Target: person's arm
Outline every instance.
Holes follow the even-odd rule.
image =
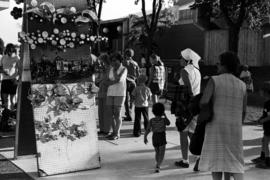
[[[120,74],[117,74],[117,71],[114,71],[115,83],[117,83],[121,81],[122,83],[122,81],[126,81],[127,75],[127,69],[124,67],[122,71],[121,70]]]
[[[131,100],[130,98],[132,104],[133,103],[135,102],[136,93],[136,91],[137,93],[136,88],[132,91],[131,96]]]
[[[151,130],[152,122],[152,120],[150,120],[150,122],[148,124],[146,131],[144,135],[144,143],[147,144],[148,142],[148,141],[147,137]]]
[[[208,105],[209,101],[210,102],[212,95],[213,97],[214,89],[214,85],[215,87],[214,82],[212,78],[210,79],[209,80],[203,93],[202,97],[200,101],[200,107],[202,107],[206,105]]]
[[[246,115],[247,101],[247,93],[245,93],[243,101],[243,107],[242,118],[242,122],[244,122]]]
[[[170,122],[165,113],[164,112],[165,124],[165,125],[169,126],[170,124]]]
[[[260,123],[264,123],[270,121],[270,112],[267,112],[267,117],[261,118],[257,121]]]
[[[189,75],[187,71],[184,69],[182,69],[181,72],[181,77],[183,81],[185,86],[187,86],[189,95],[193,96],[193,94],[191,84],[189,79]]]
[[[149,87],[151,82],[152,82],[154,73],[153,70],[154,72],[154,68],[153,65],[150,69],[149,78],[147,86]]]

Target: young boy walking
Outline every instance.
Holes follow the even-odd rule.
[[[140,75],[137,80],[137,85],[135,89],[133,90],[132,95],[133,98],[132,98],[135,104],[135,119],[134,123],[133,134],[135,137],[139,137],[141,134],[141,115],[143,116],[144,120],[144,127],[146,131],[146,127],[147,129],[149,119],[148,116],[148,110],[149,102],[151,98],[151,92],[150,90],[145,84],[147,80],[147,77],[144,75]]]
[[[155,116],[155,117],[151,119],[148,125],[147,130],[144,136],[144,143],[146,144],[149,142],[148,141],[147,137],[151,130],[153,132],[152,139],[152,143],[155,149],[155,153],[156,167],[155,172],[159,173],[158,172],[160,171],[160,167],[164,158],[167,141],[166,143],[166,126],[170,125],[170,122],[167,117],[165,113],[165,109],[163,104],[161,103],[157,103],[153,105],[153,107],[152,111]]]
[[[255,163],[259,163],[256,166],[256,167],[261,168],[270,168],[270,156],[269,151],[270,133],[270,82],[266,82],[264,85],[263,94],[267,99],[268,100],[264,103],[264,107],[262,117],[257,121],[262,124],[263,124],[263,128],[264,132],[262,140],[261,154],[258,158],[251,160]]]

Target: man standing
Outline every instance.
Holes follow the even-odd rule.
[[[136,80],[139,75],[139,67],[136,61],[133,60],[134,52],[133,50],[129,48],[130,49],[126,49],[124,53],[124,59],[123,65],[127,68],[128,72],[127,77],[127,86],[125,104],[125,112],[126,118],[125,116],[124,121],[132,121],[131,114],[132,104],[130,103],[130,99],[132,91],[133,91],[136,86]]]

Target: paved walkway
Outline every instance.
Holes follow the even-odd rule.
[[[24,171],[28,173],[33,179],[42,180],[87,180],[89,179],[108,180],[147,179],[166,179],[189,180],[208,180],[212,178],[210,172],[193,172],[194,161],[194,157],[190,155],[191,166],[187,169],[181,169],[174,166],[174,161],[178,160],[181,156],[179,144],[179,136],[174,126],[174,117],[167,111],[168,116],[171,121],[171,126],[167,128],[167,141],[168,141],[165,159],[162,165],[160,173],[154,173],[154,150],[150,141],[148,145],[143,144],[143,136],[138,138],[132,137],[132,122],[125,122],[124,121],[120,139],[115,141],[106,140],[103,136],[99,136],[99,147],[101,159],[101,168],[85,171],[41,178],[36,175],[37,167],[36,160],[33,156],[23,157],[13,161],[11,161]],[[249,108],[249,112],[247,121],[247,125],[243,126],[244,149],[246,166],[245,180],[254,180],[258,179],[265,180],[270,178],[270,170],[258,169],[249,161],[260,153],[260,140],[262,133],[262,127],[256,125],[252,125],[251,121],[256,119],[260,114],[259,109]],[[1,154],[8,158],[13,157],[13,150],[8,151],[0,151]],[[148,139],[151,140],[151,133]],[[150,117],[152,117],[152,113],[150,113]]]

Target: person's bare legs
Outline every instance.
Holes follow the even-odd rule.
[[[157,164],[159,168],[162,163],[165,155],[165,153],[166,145],[162,145],[164,146],[160,146],[159,149],[158,160],[158,164]]]
[[[212,172],[212,179],[215,180],[222,180],[222,172]]]
[[[156,164],[156,168],[160,167],[158,166],[159,156],[159,147],[155,147],[155,156]]]
[[[118,136],[119,139],[120,137],[120,131],[122,124],[122,120],[120,116],[121,116],[121,106],[114,106],[113,109],[114,118],[115,122],[115,132],[113,133],[117,133],[113,135]]]
[[[14,100],[15,97],[15,93],[14,95],[10,95],[10,100],[9,98],[10,102],[10,110],[14,110],[14,106],[15,102],[14,104],[15,98]]]
[[[5,93],[3,93],[2,96],[3,100],[2,98],[2,104],[7,110],[8,108],[8,99],[9,95]]]

